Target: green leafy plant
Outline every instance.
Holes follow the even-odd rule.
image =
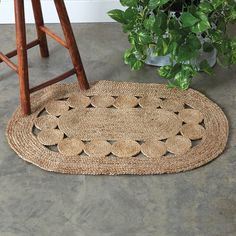
[[[230,37],[227,31],[227,26],[236,22],[236,0],[153,0],[120,0],[121,4],[127,8],[124,11],[116,9],[108,12],[109,16],[122,24],[123,30],[128,36],[131,47],[124,52],[124,62],[130,66],[132,70],[138,70],[142,68],[148,55],[150,48],[156,56],[170,56],[170,65],[163,66],[158,69],[159,75],[167,79],[170,87],[177,87],[186,90],[190,85],[193,78],[200,70],[212,75],[213,71],[207,60],[202,60],[199,65],[192,63],[193,60],[198,58],[200,50],[206,52],[210,52],[216,48],[218,52],[217,60],[220,65],[225,66],[230,66],[236,63],[236,37]],[[200,41],[200,36],[204,38],[204,43]]]

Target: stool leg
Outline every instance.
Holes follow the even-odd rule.
[[[32,0],[32,5],[35,21],[36,28],[39,41],[41,42],[39,43],[41,55],[43,57],[48,57],[49,55],[48,45],[47,42],[46,33],[40,30],[40,27],[45,25],[44,24],[44,23],[42,11],[40,0]]]
[[[79,52],[74,35],[71,25],[68,15],[65,5],[64,0],[54,0],[54,1],[57,11],[65,38],[68,47],[72,62],[74,66],[79,83],[80,87],[82,90],[90,88],[89,87],[89,86],[84,69],[81,58]]]
[[[28,71],[28,62],[27,58],[26,39],[25,21],[24,6],[24,0],[14,0],[15,11],[16,31],[16,42],[17,46],[18,64],[18,74],[20,85],[20,98],[22,111],[24,115],[28,115],[31,113],[30,102],[29,82]]]

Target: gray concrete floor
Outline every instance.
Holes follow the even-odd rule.
[[[59,236],[157,236],[232,236],[236,235],[236,128],[236,67],[228,70],[215,66],[215,76],[211,78],[201,74],[194,81],[192,87],[201,91],[221,106],[227,115],[230,122],[230,136],[227,148],[223,155],[208,165],[192,171],[178,174],[150,176],[74,176],[51,173],[42,170],[37,167],[22,161],[9,147],[4,134],[7,122],[18,105],[18,83],[17,76],[9,69],[1,63],[0,68],[0,199],[0,236]],[[165,83],[163,79],[158,78],[153,67],[146,67],[140,72],[130,72],[129,68],[122,63],[122,52],[128,45],[126,38],[118,24],[75,24],[74,29],[89,80],[109,80]],[[51,57],[47,59],[40,59],[37,48],[29,50],[29,63],[31,79],[31,86],[50,78],[71,67],[69,56],[63,48],[50,40],[50,49]],[[14,27],[0,25],[0,47],[4,53],[15,47],[15,36]],[[30,24],[27,28],[28,40],[33,39],[35,35],[34,27]],[[57,25],[50,26],[57,32],[61,29]],[[75,81],[74,77],[67,81]]]

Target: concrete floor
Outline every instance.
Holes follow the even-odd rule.
[[[227,115],[230,122],[230,136],[227,148],[223,155],[208,165],[192,171],[178,174],[150,176],[74,176],[51,173],[42,170],[37,167],[22,161],[9,147],[4,134],[7,122],[18,105],[18,83],[17,76],[9,69],[1,63],[0,68],[0,199],[0,236],[60,236],[196,236],[236,236],[236,106],[236,68],[228,70],[215,66],[215,75],[212,79],[204,75],[200,75],[194,81],[192,87],[201,91],[221,106]],[[77,24],[73,26],[80,49],[87,75],[90,81],[103,79],[125,81],[165,83],[165,81],[157,76],[154,68],[146,66],[141,72],[130,72],[129,68],[122,63],[122,52],[128,45],[126,38],[117,24]],[[29,54],[29,61],[31,80],[31,85],[35,85],[71,67],[68,55],[64,49],[50,40],[50,47],[51,57],[47,59],[41,59],[38,54],[38,48],[30,49]],[[0,25],[0,47],[5,53],[15,47],[14,34],[14,27]],[[28,35],[28,40],[33,39],[35,35],[34,27],[31,25],[27,27]],[[52,25],[53,30],[60,31],[58,25]],[[74,77],[67,81],[75,81]]]

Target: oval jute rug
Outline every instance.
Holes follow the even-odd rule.
[[[182,91],[175,89],[169,90],[165,85],[104,81],[100,81],[87,91],[79,92],[77,83],[73,84],[57,84],[35,93],[32,97],[32,108],[33,112],[30,116],[22,117],[19,107],[9,122],[7,129],[7,136],[9,144],[21,158],[36,165],[45,170],[73,174],[89,174],[93,175],[104,174],[110,175],[129,174],[145,175],[152,174],[173,173],[190,170],[201,166],[211,161],[220,155],[226,146],[228,135],[228,121],[221,109],[214,103],[200,93],[191,89],[187,91]]]

